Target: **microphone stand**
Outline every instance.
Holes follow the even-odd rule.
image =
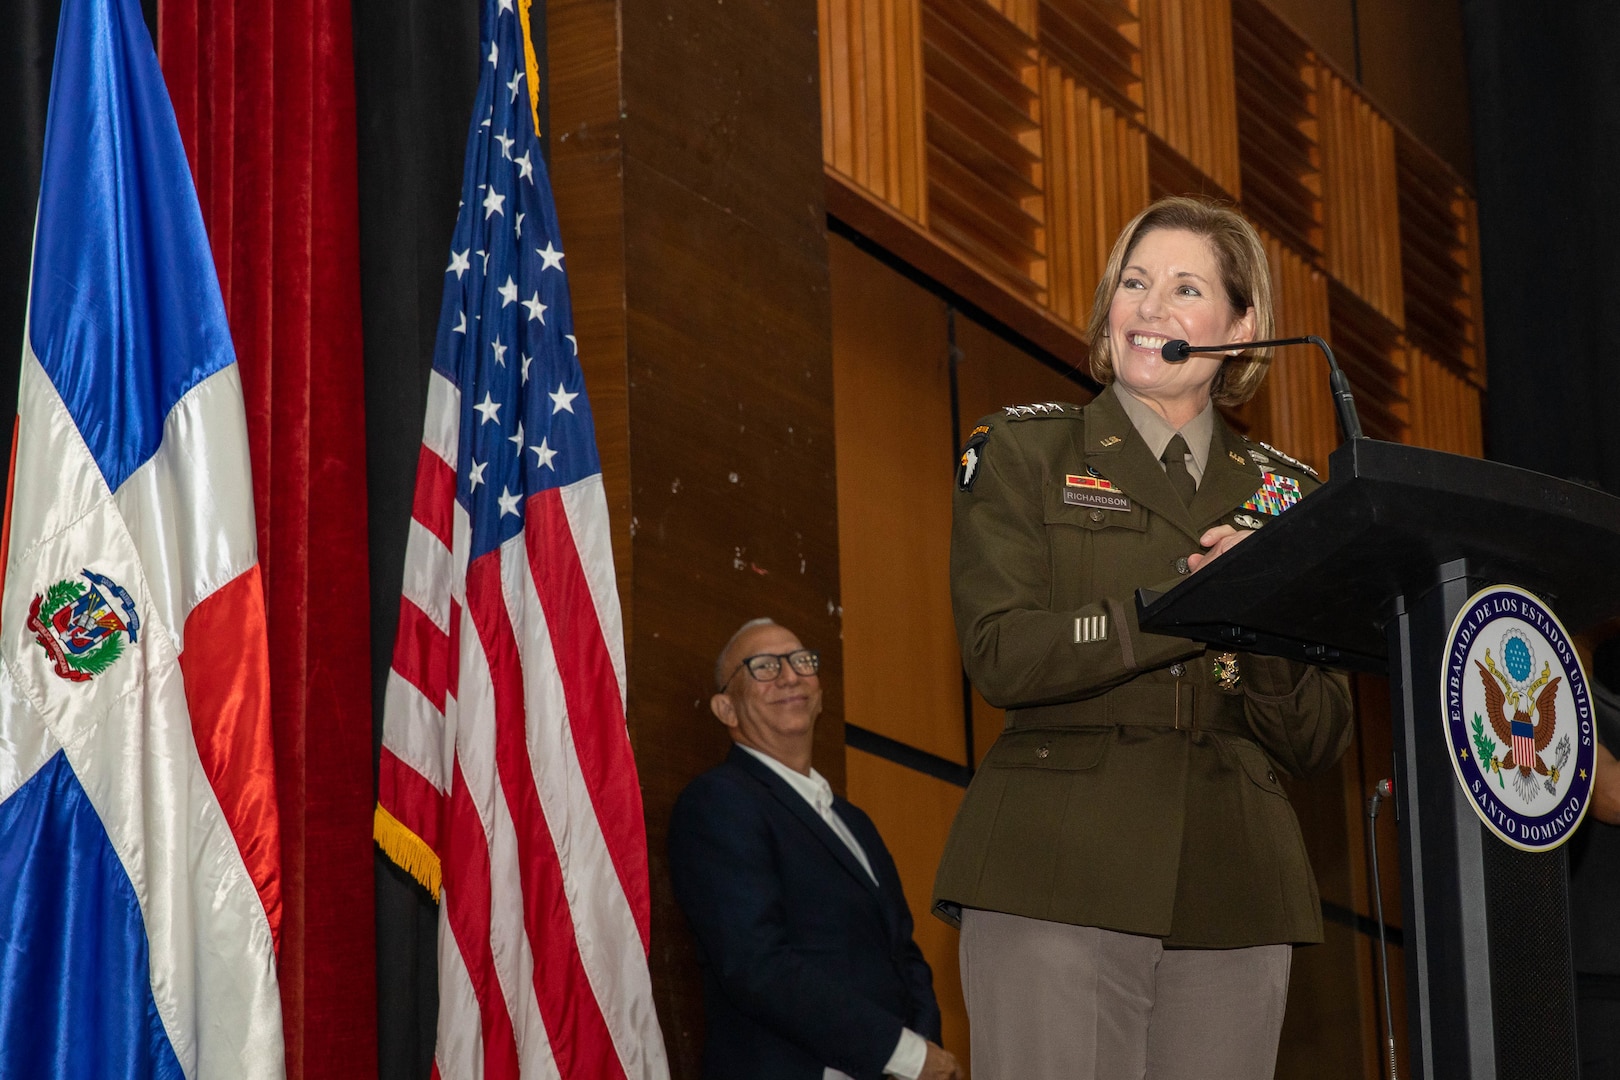
[[[1302,344],[1316,345],[1326,357],[1330,370],[1330,384],[1340,425],[1346,440],[1364,438],[1348,381],[1326,342],[1318,336],[1297,337],[1248,342],[1239,342],[1216,346],[1194,346],[1183,340],[1177,339],[1167,342],[1161,350],[1162,357],[1169,363],[1183,363],[1193,354],[1219,354],[1238,350]]]

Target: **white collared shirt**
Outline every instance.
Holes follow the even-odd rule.
[[[800,773],[765,753],[738,742],[739,747],[766,765],[808,803],[855,857],[874,884],[878,884],[866,854],[853,834],[833,808],[834,797],[830,785],[822,775],[812,767],[808,775]],[[926,1060],[927,1044],[923,1036],[903,1027],[898,1043],[885,1068],[885,1074],[907,1080],[916,1080]],[[823,1080],[853,1080],[846,1073],[825,1066]]]

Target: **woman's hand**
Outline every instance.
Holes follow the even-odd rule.
[[[1188,556],[1188,567],[1190,572],[1195,572],[1253,534],[1253,530],[1240,530],[1228,525],[1220,525],[1209,530],[1200,537],[1200,544],[1209,550],[1205,553],[1196,553]]]

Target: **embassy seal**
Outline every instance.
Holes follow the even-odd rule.
[[[1594,712],[1587,681],[1566,629],[1537,598],[1523,589],[1502,584],[1476,592],[1460,610],[1448,634],[1440,687],[1452,764],[1465,793],[1480,819],[1504,842],[1526,851],[1549,851],[1563,844],[1580,824],[1591,800],[1595,762]]]

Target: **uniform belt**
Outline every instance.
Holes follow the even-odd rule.
[[[1125,684],[1098,696],[1074,702],[1016,710],[1009,715],[1009,729],[1098,728],[1121,726],[1140,726],[1225,733],[1253,737],[1244,717],[1241,697],[1195,686],[1190,682],[1169,683]]]

